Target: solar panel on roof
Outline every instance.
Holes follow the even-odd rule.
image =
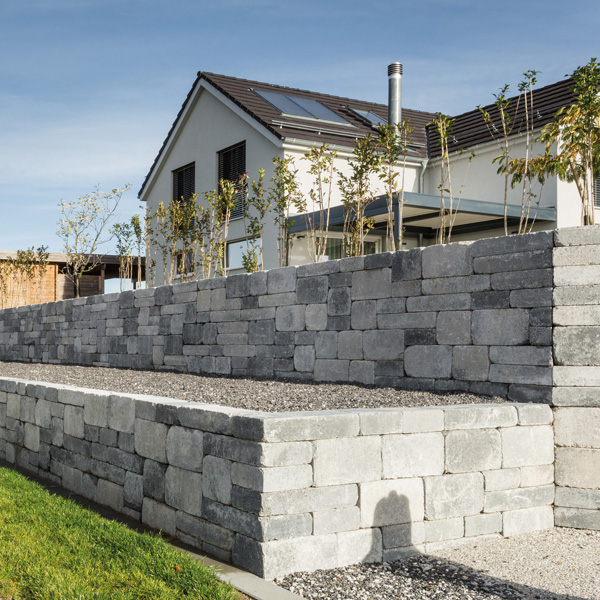
[[[345,119],[314,99],[303,98],[286,94],[271,92],[260,90],[253,90],[257,95],[281,112],[285,114],[314,119],[324,120],[342,123],[348,123]]]
[[[374,113],[370,111],[365,109],[361,109],[350,107],[352,111],[365,119],[374,125],[380,125],[378,124],[386,125],[388,124],[387,120],[380,117]]]

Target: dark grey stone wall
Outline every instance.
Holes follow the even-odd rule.
[[[505,396],[518,401],[550,402],[552,379],[552,313],[554,232],[542,232],[353,258],[121,293],[0,311],[0,359],[133,368],[175,369],[188,372],[346,382],[442,391],[456,390]]]

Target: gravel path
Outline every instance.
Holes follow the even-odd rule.
[[[464,393],[446,394],[399,390],[391,388],[371,388],[355,385],[301,383],[286,381],[255,380],[246,378],[214,377],[161,371],[136,371],[122,369],[8,362],[0,362],[0,376],[62,384],[80,387],[136,394],[146,394],[239,408],[275,412],[368,408],[424,406],[502,402],[501,398]]]
[[[550,600],[600,600],[600,532],[558,528],[551,530],[507,538],[491,539],[438,552],[434,555],[420,555],[392,563],[353,566],[341,569],[311,573],[297,573],[275,581],[277,584],[307,599],[330,600],[443,600],[486,600],[493,599],[514,600],[527,599]]]

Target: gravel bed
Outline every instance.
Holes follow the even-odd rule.
[[[355,385],[301,383],[293,381],[206,376],[162,371],[138,371],[122,369],[32,363],[0,362],[0,376],[62,384],[80,387],[136,394],[146,394],[253,410],[276,412],[395,407],[434,406],[464,404],[496,403],[503,402],[502,398],[463,393],[437,393],[370,387]]]
[[[441,599],[450,600],[527,599],[550,600],[600,600],[600,532],[558,528],[551,530],[507,538],[491,539],[438,552],[434,555],[420,555],[391,563],[363,565],[312,573],[297,573],[274,581],[279,585],[307,599],[332,600],[412,600]]]

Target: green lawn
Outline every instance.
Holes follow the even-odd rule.
[[[180,598],[220,600],[236,600],[241,598],[236,591],[218,581],[212,571],[172,547],[158,536],[133,532],[123,525],[103,518],[91,511],[82,508],[74,502],[52,494],[44,488],[9,469],[0,468],[0,599],[82,600],[87,599],[157,599],[166,600]]]

